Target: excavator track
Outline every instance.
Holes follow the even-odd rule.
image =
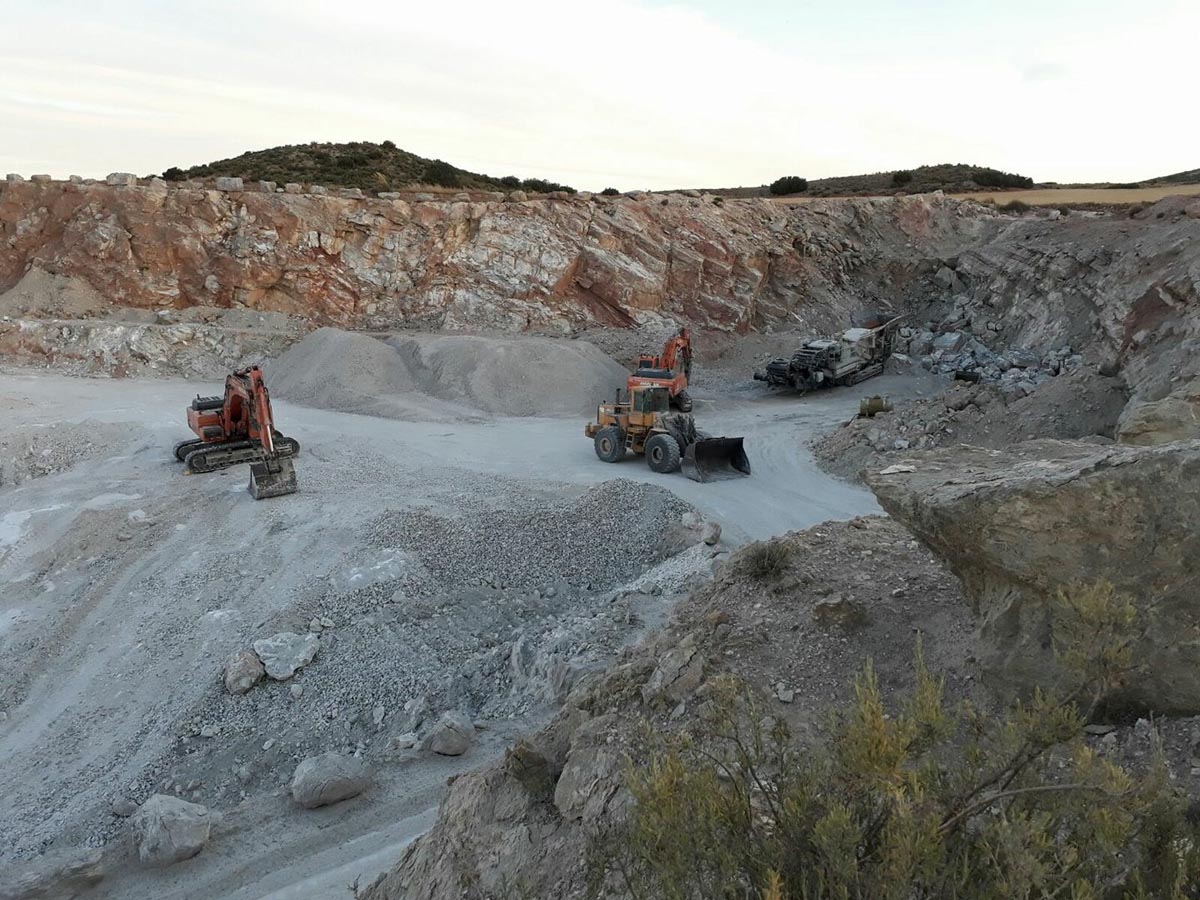
[[[219,444],[205,444],[200,441],[198,447],[187,452],[184,458],[186,472],[193,474],[212,472],[242,463],[254,463],[264,461],[265,457],[260,443],[256,441],[239,441]],[[300,445],[295,439],[279,436],[274,439],[279,458],[293,458],[299,454]]]
[[[197,448],[203,446],[204,442],[198,438],[186,440],[177,443],[174,448],[174,455],[178,462],[184,462],[188,454]]]

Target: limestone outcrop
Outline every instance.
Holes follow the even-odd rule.
[[[1160,399],[1152,401],[1131,401],[1122,413],[1117,425],[1117,440],[1124,444],[1143,446],[1158,445],[1175,441],[1200,439],[1200,378],[1197,378]]]
[[[1152,447],[1099,446],[1079,441],[1030,441],[1007,451],[962,447],[928,452],[883,472],[868,473],[867,480],[886,511],[906,525],[956,572],[977,615],[980,665],[993,686],[1006,695],[1061,684],[1062,673],[1053,652],[1052,605],[1057,593],[1081,583],[1105,581],[1133,599],[1140,615],[1134,657],[1138,670],[1131,674],[1117,701],[1167,714],[1200,713],[1200,461],[1200,440]]]

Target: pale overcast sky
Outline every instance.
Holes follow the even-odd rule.
[[[390,139],[404,149],[488,174],[545,177],[584,189],[754,185],[788,174],[819,177],[947,162],[977,162],[1053,181],[1136,180],[1200,166],[1200,118],[1194,108],[1200,77],[1200,2],[1196,0],[792,0],[664,0],[460,2],[250,0],[185,3],[160,0],[2,0],[0,58],[0,172],[101,175],[120,170],[146,175],[286,143]]]

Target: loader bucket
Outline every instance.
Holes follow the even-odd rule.
[[[251,463],[248,490],[255,500],[259,500],[289,494],[297,491],[297,483],[293,461],[287,457],[273,460],[265,460]]]
[[[750,463],[744,449],[742,437],[717,437],[699,439],[687,447],[682,462],[682,469],[685,475],[693,480],[701,482],[751,475]]]

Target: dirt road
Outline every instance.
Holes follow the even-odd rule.
[[[186,432],[182,414],[189,397],[218,388],[179,381],[96,380],[17,372],[0,375],[0,411],[9,429],[56,436],[73,445],[36,451],[50,474],[0,489],[0,776],[14,825],[0,850],[0,865],[17,864],[44,850],[107,843],[128,855],[112,804],[164,789],[210,805],[224,815],[210,851],[164,871],[117,865],[98,897],[329,897],[330,877],[370,876],[387,866],[439,798],[447,776],[481,764],[547,711],[537,685],[477,684],[466,676],[497,658],[507,671],[509,647],[518,634],[551,659],[567,642],[572,666],[596,665],[637,634],[636,623],[662,618],[682,587],[670,579],[707,574],[708,556],[675,557],[655,539],[679,521],[676,497],[723,525],[726,545],[879,510],[868,492],[820,473],[804,445],[813,434],[850,418],[864,393],[901,394],[924,384],[892,377],[800,400],[749,386],[732,396],[697,395],[697,421],[711,433],[744,434],[754,476],[706,485],[651,472],[639,458],[612,465],[598,461],[578,419],[406,422],[277,404],[277,419],[304,447],[297,465],[300,494],[257,504],[245,491],[245,466],[210,476],[183,477],[169,450]],[[446,573],[437,535],[472,534],[502,560],[512,538],[548,515],[569,531],[584,514],[598,518],[596,547],[566,562],[552,554],[559,541],[518,548],[543,587],[470,583],[471,571],[487,571],[488,554]],[[220,661],[255,635],[306,630],[317,614],[334,620],[317,661],[297,678],[302,697],[272,681],[236,699],[219,689]],[[423,695],[439,708],[468,704],[486,727],[476,747],[459,759],[380,756],[403,699]],[[326,812],[299,812],[285,796],[294,763],[313,751],[354,747],[378,763],[373,793]],[[587,499],[614,477],[647,484],[651,490],[621,501]],[[608,545],[605,513],[622,529],[645,523],[630,546],[655,550],[650,556]],[[415,515],[436,516],[434,544],[424,549],[411,534]],[[400,531],[379,536],[388,516],[399,517]],[[647,593],[646,580],[660,570],[666,585]],[[388,718],[371,726],[371,708],[383,708]]]

